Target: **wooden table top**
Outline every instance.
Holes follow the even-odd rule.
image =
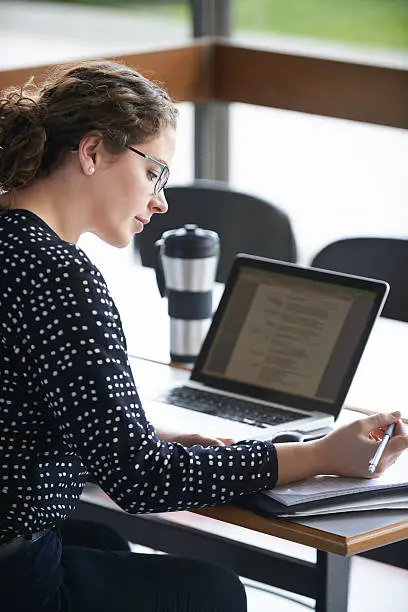
[[[315,548],[319,550],[344,556],[350,556],[408,538],[408,510],[365,512],[341,515],[303,519],[292,521],[280,519],[268,519],[247,510],[231,506],[217,506],[196,511],[205,516],[256,531]]]
[[[296,521],[279,519],[268,519],[247,510],[230,505],[226,506],[220,506],[202,509],[195,512],[202,515],[261,533],[285,539],[328,552],[346,556],[355,554],[408,538],[408,510],[362,512],[339,515],[300,518]],[[137,386],[140,382],[140,391],[143,400],[143,387],[159,379],[162,383],[185,380],[188,376],[188,371],[138,358],[130,358]],[[146,405],[146,412],[152,423],[157,424],[158,420],[166,425],[165,407]],[[359,417],[358,413],[344,408],[339,418],[339,422],[346,422]],[[173,427],[176,425],[172,413],[170,421]]]

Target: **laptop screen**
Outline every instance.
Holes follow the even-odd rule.
[[[199,375],[228,390],[244,391],[261,398],[293,404],[293,397],[299,398],[298,408],[310,404],[314,409],[322,409],[326,405],[332,405],[331,413],[337,413],[337,407],[347,391],[373,323],[388,287],[385,283],[270,261],[260,260],[258,267],[256,258],[248,262],[240,261],[227,287],[215,317],[199,360]],[[193,377],[197,378],[197,365]]]

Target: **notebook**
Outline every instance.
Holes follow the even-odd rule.
[[[332,475],[320,475],[285,485],[278,486],[271,490],[252,495],[243,501],[244,506],[268,516],[292,517],[301,516],[313,516],[347,512],[356,512],[385,509],[408,509],[408,453],[404,453],[388,470],[375,479],[343,477]]]
[[[276,433],[289,430],[311,434],[332,425],[341,409],[371,331],[385,301],[389,288],[386,282],[302,266],[239,253],[234,261],[219,304],[188,381],[173,385],[157,383],[143,399],[178,408],[173,417],[188,423],[196,430],[254,439],[271,439]]]

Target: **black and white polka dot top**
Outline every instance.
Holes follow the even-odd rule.
[[[0,217],[0,544],[14,534],[30,534],[56,524],[72,513],[89,473],[117,504],[131,513],[177,510],[230,501],[239,495],[274,486],[277,476],[277,460],[274,446],[267,442],[241,442],[230,447],[186,448],[179,444],[161,442],[145,416],[133,381],[119,315],[101,274],[80,248],[64,241],[39,217],[25,210],[12,210]]]

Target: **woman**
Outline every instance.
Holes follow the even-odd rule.
[[[242,495],[320,473],[368,477],[368,463],[377,443],[368,434],[398,420],[396,430],[376,473],[385,470],[408,445],[397,413],[376,415],[341,428],[321,440],[302,444],[218,440],[196,437],[169,440],[146,420],[132,377],[119,315],[100,273],[76,244],[82,233],[91,231],[114,247],[124,247],[155,215],[168,209],[163,192],[174,152],[177,110],[165,91],[128,67],[109,62],[86,62],[56,69],[39,90],[32,85],[2,93],[0,100],[0,179],[2,215],[0,219],[0,369],[1,373],[0,410],[0,599],[4,610],[66,611],[227,611],[245,611],[245,593],[238,579],[228,571],[192,560],[62,546],[59,530],[74,509],[89,474],[125,510],[132,513],[179,510],[236,500]]]

